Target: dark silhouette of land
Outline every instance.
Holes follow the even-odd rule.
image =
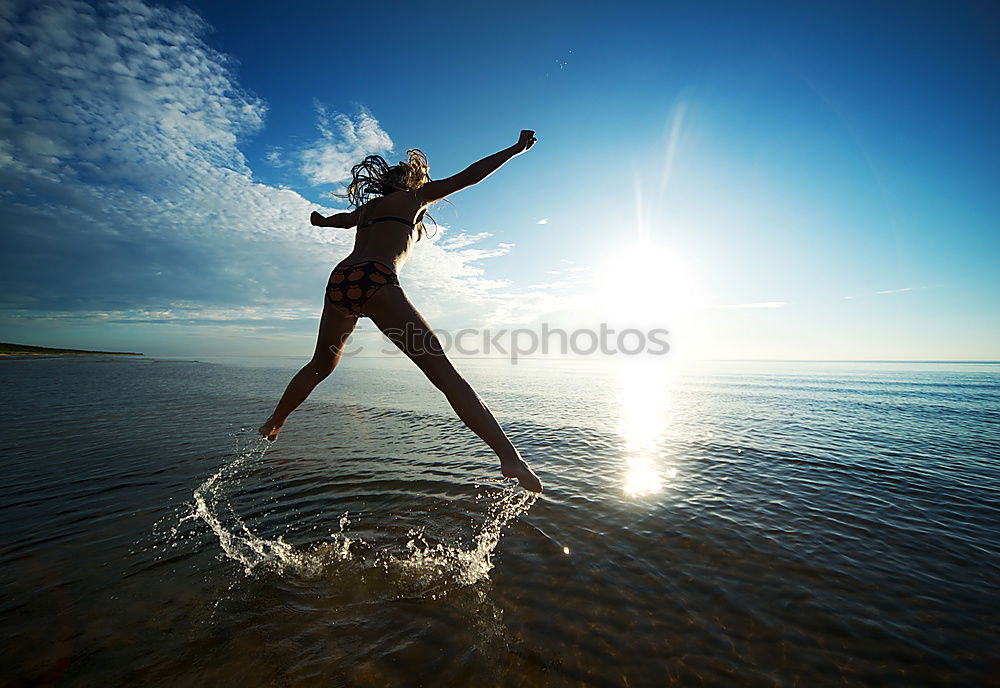
[[[59,356],[86,356],[90,355],[113,356],[142,356],[142,353],[130,352],[118,352],[52,348],[8,343],[0,343],[0,357],[36,357]]]

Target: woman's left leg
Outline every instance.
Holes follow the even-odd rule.
[[[388,285],[378,290],[366,303],[365,312],[388,338],[408,356],[437,388],[442,391],[455,412],[466,425],[491,447],[500,460],[502,475],[516,478],[527,490],[542,492],[541,482],[513,445],[486,404],[450,362],[429,325],[398,285]]]
[[[312,358],[291,380],[272,414],[259,430],[260,435],[272,441],[276,439],[286,419],[309,395],[320,382],[330,375],[340,360],[344,345],[357,323],[358,318],[343,311],[332,305],[325,299],[315,351]]]

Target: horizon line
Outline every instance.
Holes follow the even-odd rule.
[[[693,358],[689,359],[669,359],[674,361],[699,362],[736,362],[857,363],[952,363],[975,364],[1000,364],[1000,359],[779,359],[757,358]],[[204,353],[202,354],[145,354],[149,358],[185,358],[193,356],[212,357],[305,359],[309,357],[304,355],[270,354],[238,354]],[[517,360],[566,360],[570,361],[627,359],[633,357],[625,355],[575,356],[553,356],[517,356]],[[452,356],[447,357],[453,360],[511,360],[511,356]],[[380,355],[357,355],[344,358],[371,359],[383,359],[406,358],[400,353]],[[664,355],[655,358],[669,358]]]

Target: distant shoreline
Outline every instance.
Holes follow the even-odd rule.
[[[144,356],[140,352],[120,352],[54,348],[6,343],[0,343],[0,360],[7,359],[27,359],[77,356]]]

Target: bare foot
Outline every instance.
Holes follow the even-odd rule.
[[[258,432],[260,436],[269,440],[270,441],[275,441],[283,426],[283,422],[279,423],[272,418],[270,418],[259,428]]]
[[[516,462],[505,463],[501,463],[501,471],[503,476],[511,478],[517,478],[521,486],[530,491],[540,493],[543,491],[542,484],[537,476],[523,459],[518,458]]]
[[[317,226],[324,226],[323,223],[326,218],[319,213],[315,211],[313,211],[310,216],[310,224]]]

